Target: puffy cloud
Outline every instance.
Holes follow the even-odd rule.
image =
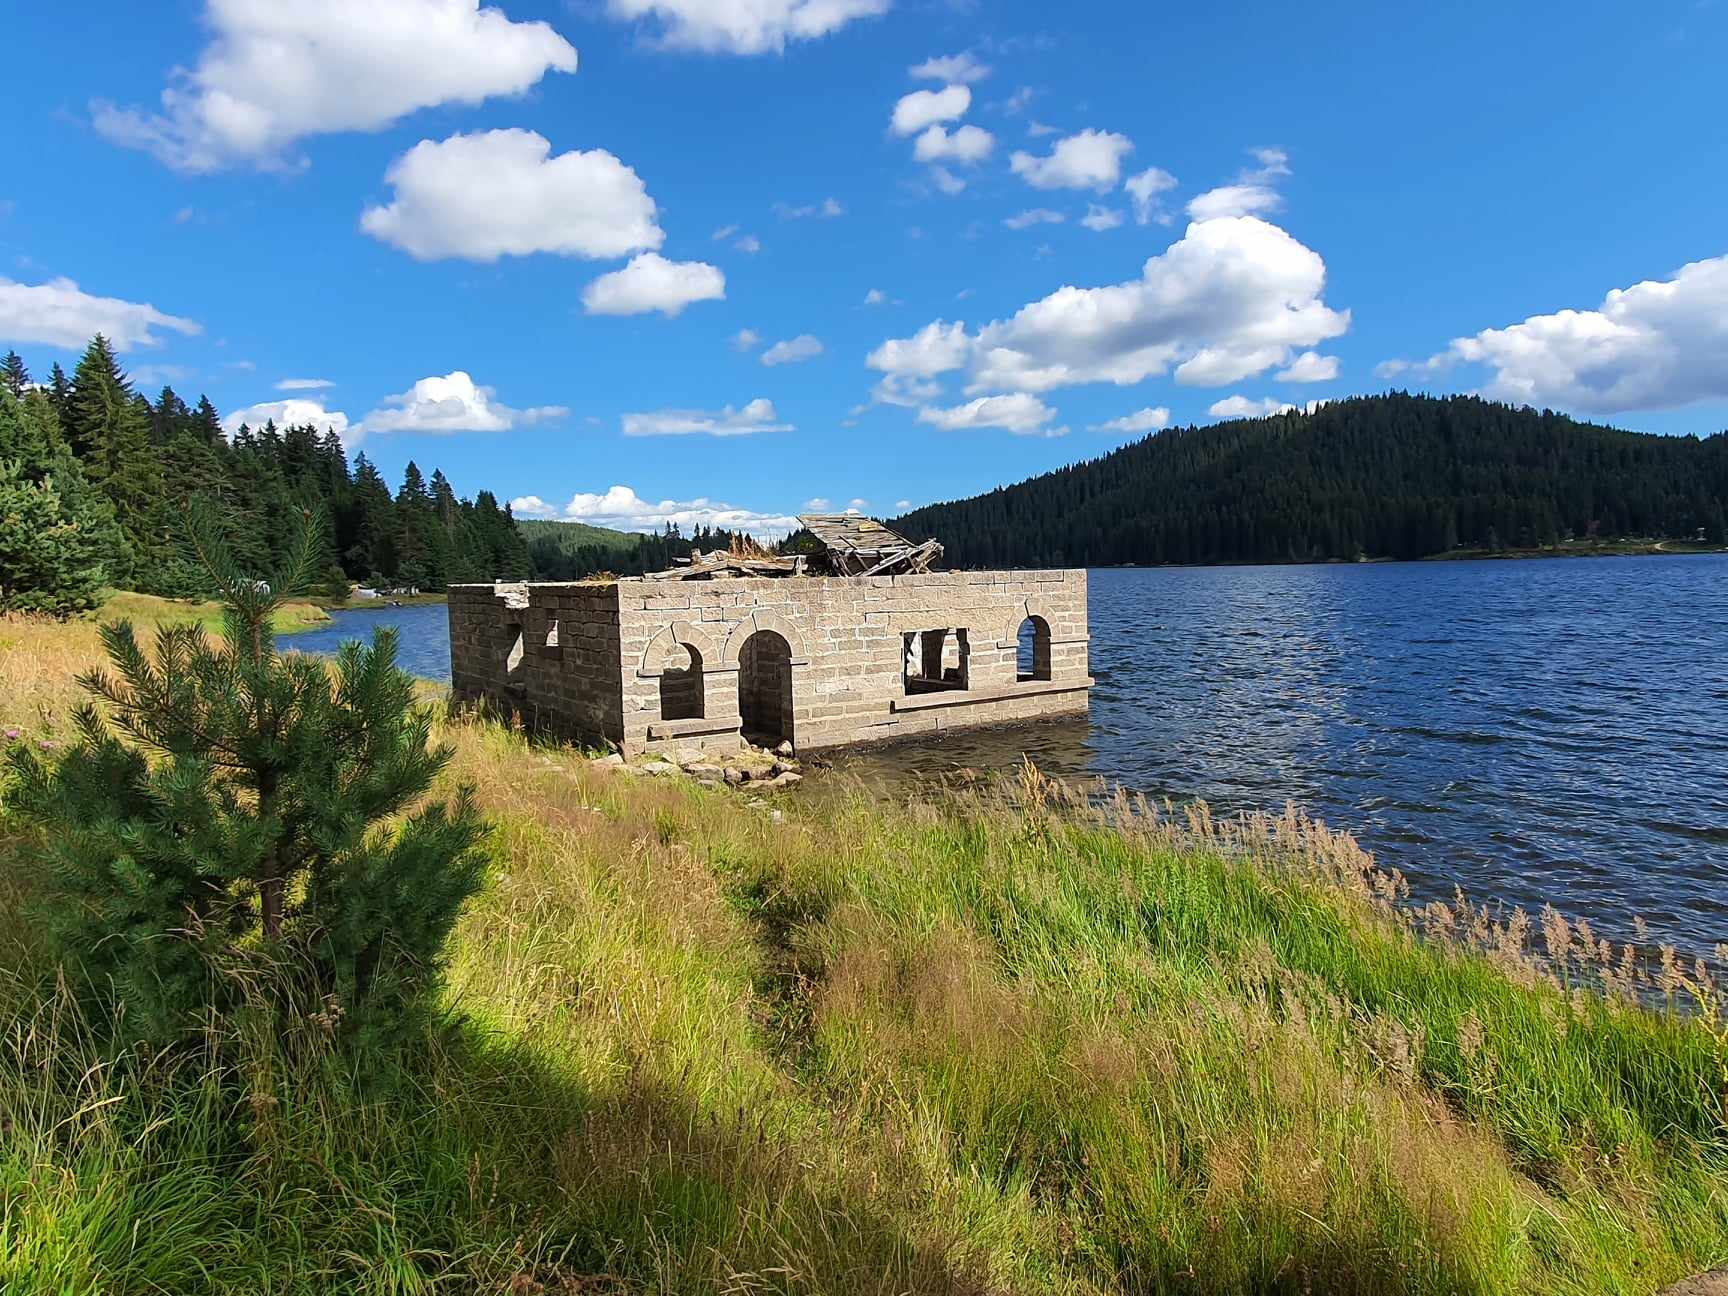
[[[891,0],[608,0],[607,10],[615,19],[651,22],[656,30],[655,42],[669,48],[746,55],[782,52],[787,43],[824,37],[857,19],[881,15],[889,9]]]
[[[754,255],[760,252],[762,245],[759,239],[753,235],[745,235],[737,240],[733,245],[735,249],[750,255]]]
[[[891,131],[900,136],[915,135],[934,124],[961,118],[971,105],[971,90],[964,85],[949,85],[938,91],[922,90],[912,92],[902,97],[895,105],[891,119]]]
[[[894,506],[897,512],[903,513],[912,509],[912,502],[908,499],[901,499],[896,501]]]
[[[596,278],[584,290],[582,298],[586,313],[600,315],[636,315],[658,310],[673,318],[694,302],[725,299],[725,275],[715,266],[700,262],[673,262],[651,251],[633,257],[625,267]]]
[[[994,147],[994,136],[982,128],[969,124],[960,126],[951,133],[941,125],[930,125],[918,136],[914,148],[914,159],[920,162],[953,162],[963,165],[974,165],[989,157]]]
[[[871,368],[926,377],[970,365],[969,392],[1042,392],[1069,385],[1100,382],[1129,385],[1176,367],[1177,380],[1194,384],[1233,381],[1290,361],[1293,352],[1347,331],[1349,313],[1331,310],[1322,298],[1326,268],[1320,256],[1281,229],[1251,217],[1194,223],[1177,243],[1146,261],[1137,280],[1094,288],[1064,287],[969,336],[961,324],[933,323],[912,338],[887,340],[870,355]]]
[[[928,173],[931,180],[943,193],[952,196],[964,191],[967,182],[942,165],[932,165]]]
[[[871,390],[871,403],[888,405],[905,408],[916,408],[941,398],[943,391],[942,383],[933,379],[923,379],[912,375],[888,373]],[[852,412],[857,413],[868,407],[862,405]]]
[[[558,508],[535,495],[530,495],[509,500],[509,508],[514,516],[523,517],[549,519],[557,516]]]
[[[1120,227],[1124,222],[1124,215],[1120,210],[1089,202],[1087,214],[1078,223],[1095,232],[1101,232]]]
[[[1185,386],[1218,386],[1225,385],[1262,372],[1267,368],[1284,362],[1289,350],[1281,346],[1240,347],[1227,345],[1202,348],[1175,369],[1174,378]]]
[[[626,531],[649,533],[663,530],[668,523],[676,524],[687,532],[704,525],[747,531],[762,538],[778,538],[797,528],[795,516],[751,511],[705,498],[683,501],[664,499],[656,502],[642,499],[631,487],[615,484],[602,494],[578,493],[561,509],[532,494],[509,501],[512,512],[518,516],[579,521]]]
[[[476,104],[490,97],[525,93],[549,71],[575,72],[577,51],[545,22],[513,22],[495,7],[480,8],[480,0],[299,0],[209,0],[206,19],[214,35],[191,71],[176,73],[176,83],[163,91],[159,113],[98,103],[93,106],[96,129],[115,142],[145,150],[179,171],[204,172],[243,162],[267,167],[288,165],[288,148],[303,137],[334,132],[379,130],[413,111],[445,103]]]
[[[1128,415],[1091,426],[1089,430],[1111,432],[1130,435],[1163,429],[1169,425],[1172,411],[1165,407],[1147,407]]]
[[[325,409],[320,401],[290,397],[284,400],[258,403],[226,414],[222,419],[222,427],[232,438],[243,424],[257,429],[272,421],[279,428],[294,426],[311,426],[321,431],[334,432],[347,448],[353,448],[363,437],[365,430],[362,424],[352,423],[345,413]]]
[[[915,78],[950,83],[975,83],[989,76],[992,69],[969,52],[964,52],[954,55],[932,57],[910,68],[910,75]]]
[[[845,208],[835,197],[826,197],[820,204],[790,205],[780,201],[773,204],[773,211],[782,219],[835,218],[844,214]]]
[[[1280,179],[1290,174],[1287,155],[1282,149],[1263,147],[1247,150],[1258,165],[1241,171],[1233,182],[1202,193],[1188,203],[1187,212],[1196,221],[1234,216],[1267,214],[1280,209],[1283,201],[1275,186]]]
[[[729,339],[733,348],[741,352],[746,352],[757,346],[761,340],[761,335],[754,330],[747,328],[742,328]]]
[[[362,423],[368,433],[409,432],[436,434],[503,431],[519,426],[568,416],[569,410],[559,405],[516,410],[497,402],[493,388],[477,386],[468,373],[458,370],[442,376],[432,376],[418,380],[408,392],[386,398],[383,405],[366,416]]]
[[[1486,365],[1492,372],[1481,393],[1495,399],[1604,414],[1675,407],[1703,401],[1728,399],[1728,255],[1686,264],[1669,277],[1610,291],[1596,310],[1563,310],[1453,341],[1446,350],[1416,366],[1394,361],[1380,367],[1382,377],[1408,371],[1434,373],[1459,362]]]
[[[763,365],[772,366],[802,362],[820,355],[825,351],[822,342],[813,335],[806,334],[777,342],[766,349],[760,358]]]
[[[1251,418],[1269,416],[1296,410],[1296,406],[1271,397],[1256,400],[1240,395],[1233,395],[1213,403],[1207,410],[1210,415],[1222,418]]]
[[[163,313],[150,304],[85,294],[72,279],[60,278],[30,286],[0,276],[0,339],[43,344],[70,349],[82,349],[97,332],[103,334],[118,352],[162,344],[153,330],[164,329],[193,336],[203,331],[197,322]]]
[[[872,288],[865,295],[863,304],[867,306],[874,306],[887,304],[888,298],[880,289]]]
[[[1279,371],[1276,376],[1280,381],[1301,383],[1330,381],[1337,378],[1339,371],[1339,359],[1334,356],[1324,356],[1314,351],[1306,351],[1297,356],[1287,367]]]
[[[1014,230],[1022,230],[1038,224],[1055,224],[1062,223],[1067,219],[1063,213],[1045,208],[1036,208],[1023,211],[1002,221],[1005,226]]]
[[[396,190],[392,202],[363,210],[361,229],[423,261],[455,257],[490,263],[501,256],[543,253],[605,259],[661,246],[664,236],[656,221],[656,206],[636,172],[605,150],[573,151],[552,157],[550,143],[538,133],[514,128],[453,136],[440,142],[424,140],[391,163],[385,178]]]
[[[1123,186],[1132,199],[1136,224],[1144,225],[1154,220],[1167,225],[1173,219],[1160,201],[1160,196],[1175,188],[1178,182],[1174,176],[1158,167],[1151,167],[1128,178]]]
[[[729,437],[768,432],[794,431],[793,425],[781,422],[771,402],[764,398],[756,398],[738,410],[729,405],[717,412],[694,410],[670,410],[624,414],[621,431],[627,436],[702,435]]]
[[[910,338],[886,340],[869,354],[866,361],[869,367],[890,375],[929,379],[938,374],[960,368],[965,362],[971,346],[963,320],[948,324],[935,320]]]
[[[285,378],[277,382],[274,387],[278,391],[326,390],[337,385],[331,380],[315,378]]]
[[[1033,187],[1041,189],[1088,189],[1102,193],[1116,186],[1120,177],[1122,160],[1135,147],[1127,137],[1111,132],[1088,129],[1057,141],[1048,157],[1040,157],[1018,150],[1010,158],[1010,169]]]
[[[1241,215],[1256,215],[1275,211],[1282,206],[1282,198],[1276,191],[1265,185],[1253,184],[1231,184],[1209,190],[1195,197],[1187,205],[1188,214],[1195,220],[1208,220]]]
[[[1063,435],[1068,429],[1045,430],[1057,413],[1034,394],[1018,392],[1010,394],[984,396],[952,408],[925,407],[919,411],[918,420],[946,431],[991,428],[1002,428],[1018,434]]]
[[[803,506],[807,512],[826,512],[832,509],[832,501],[825,497],[814,497],[805,501]]]

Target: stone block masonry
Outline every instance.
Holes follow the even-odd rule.
[[[487,699],[534,727],[575,739],[611,744],[630,756],[658,749],[721,751],[791,741],[799,752],[1085,712],[1090,691],[1086,576],[1082,570],[929,573],[868,577],[812,577],[463,585],[449,589],[452,686],[457,700]]]

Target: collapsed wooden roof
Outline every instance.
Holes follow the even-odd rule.
[[[888,575],[927,572],[942,555],[943,547],[934,539],[915,545],[874,520],[855,514],[801,514],[797,520],[817,538],[823,549],[811,554],[775,555],[753,544],[735,544],[732,549],[696,553],[668,570],[649,574],[648,579],[712,579],[726,577],[825,575],[848,576]]]
[[[926,571],[943,554],[942,546],[935,539],[915,545],[875,520],[855,514],[809,514],[799,516],[798,521],[822,543],[827,567],[834,575],[884,575]]]

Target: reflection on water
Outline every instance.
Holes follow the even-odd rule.
[[[1090,718],[967,733],[835,756],[835,766],[888,783],[961,769],[1008,770],[1026,754],[1052,775],[1101,777],[1157,799],[1206,799],[1219,810],[1280,809],[1288,802],[1356,835],[1383,860],[1406,870],[1419,894],[1448,895],[1456,882],[1473,895],[1537,907],[1547,900],[1621,935],[1631,912],[1691,953],[1728,939],[1728,556],[1669,558],[1094,571],[1091,576],[1093,698]],[[448,679],[447,624],[442,606],[338,614],[338,624],[284,641],[318,652],[381,621],[403,625],[404,665],[417,673]]]

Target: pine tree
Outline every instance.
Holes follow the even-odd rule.
[[[68,415],[63,430],[91,482],[108,497],[128,543],[115,577],[139,589],[151,589],[157,572],[169,555],[164,536],[170,521],[157,458],[150,445],[150,415],[147,401],[141,410],[106,338],[97,334],[85,351],[72,378]]]
[[[225,602],[224,638],[213,643],[196,624],[163,627],[148,654],[126,622],[102,629],[111,668],[80,679],[95,701],[79,709],[76,745],[51,763],[21,744],[11,750],[11,810],[43,830],[35,846],[48,879],[47,927],[69,971],[124,1036],[167,1047],[263,1001],[274,1030],[315,1012],[359,1041],[376,1041],[406,1028],[439,980],[445,943],[461,906],[481,882],[483,825],[466,788],[449,803],[422,804],[452,750],[431,744],[432,713],[414,704],[412,678],[395,666],[395,632],[377,631],[370,646],[347,644],[334,664],[275,652],[271,619],[285,596],[300,592],[322,568],[317,520],[304,519],[288,566],[265,592],[226,552],[213,511],[197,506],[190,515],[193,540]]]
[[[15,351],[9,350],[0,362],[0,386],[17,400],[22,400],[26,389],[30,383],[30,376],[22,360]]]
[[[353,493],[358,521],[355,543],[344,556],[346,570],[358,578],[369,580],[393,580],[398,572],[394,502],[385,481],[363,453],[356,458]]]
[[[404,481],[395,501],[399,563],[398,577],[403,584],[422,589],[433,588],[437,579],[435,545],[435,523],[432,501],[423,476],[415,463],[410,460],[406,467]]]
[[[60,433],[53,406],[42,392],[28,391],[21,402],[0,388],[0,609],[64,616],[94,608],[124,543],[106,499],[90,487]]]

